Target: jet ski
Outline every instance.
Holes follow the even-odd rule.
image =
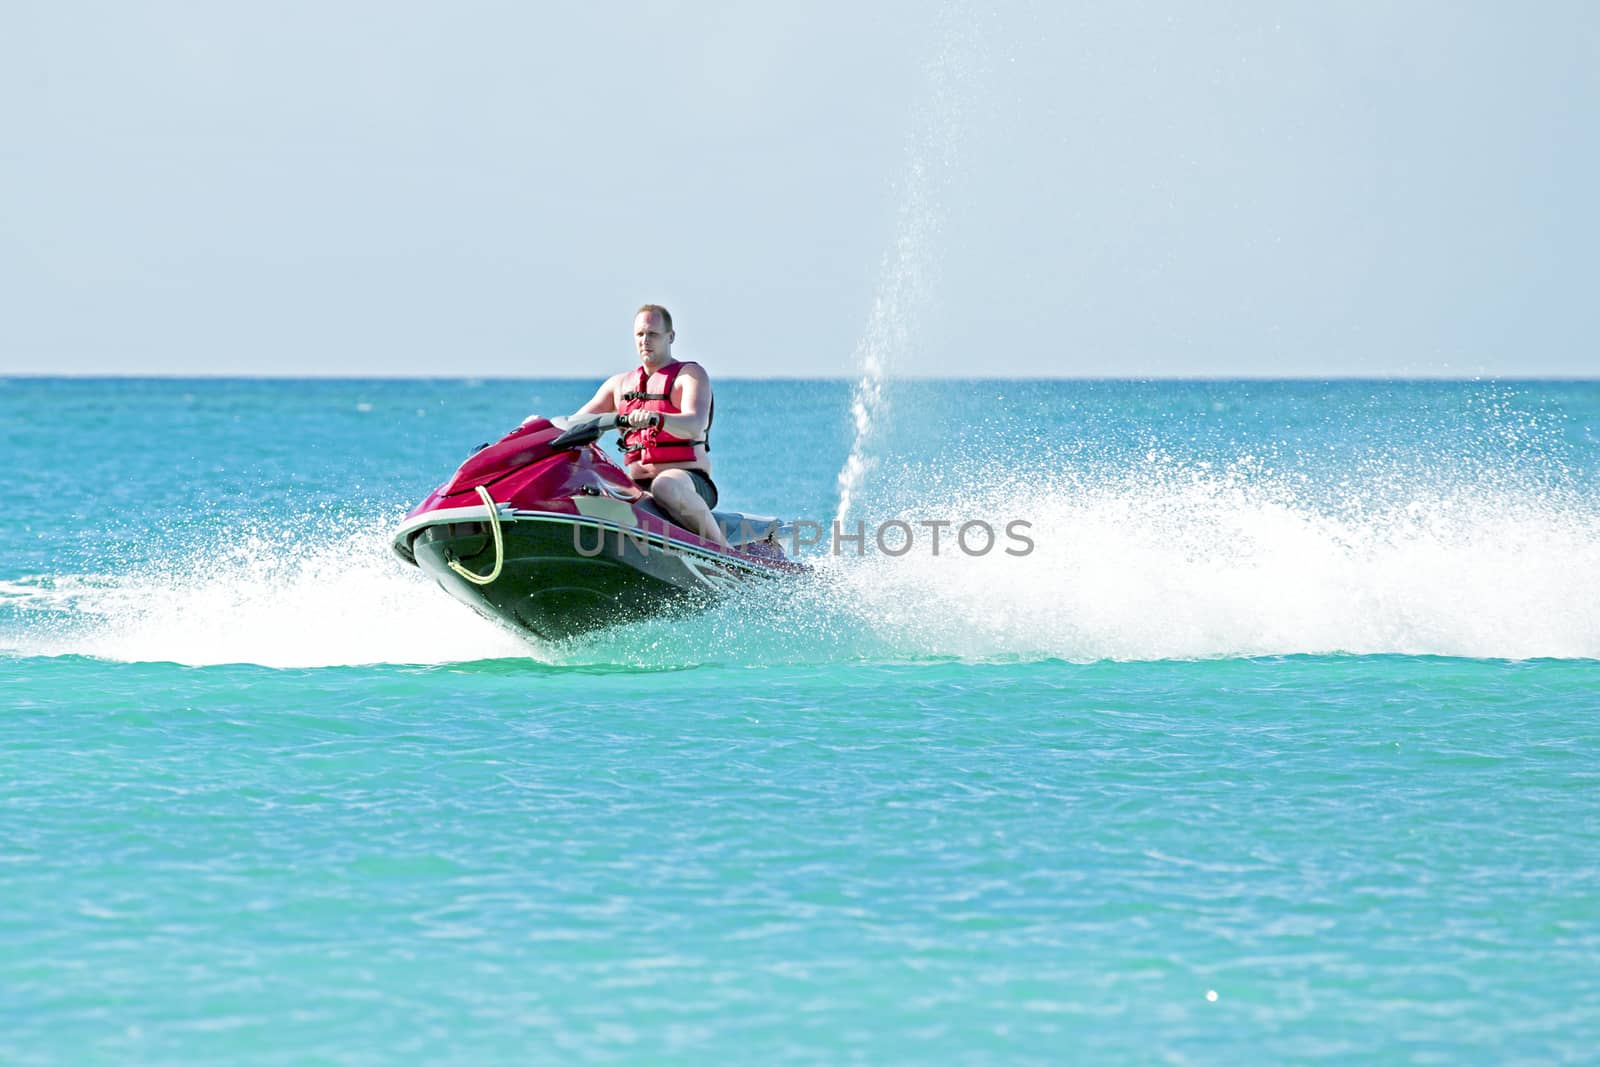
[[[804,574],[811,568],[786,557],[779,543],[794,527],[775,518],[720,510],[713,513],[733,548],[728,551],[675,523],[598,447],[599,438],[618,427],[615,413],[567,418],[531,417],[515,430],[472,454],[452,476],[408,514],[392,536],[393,551],[482,615],[539,638],[558,639],[643,618],[702,610],[749,585]]]

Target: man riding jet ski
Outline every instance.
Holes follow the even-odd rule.
[[[720,496],[711,476],[709,432],[714,413],[714,400],[708,376],[697,363],[677,361],[672,354],[675,333],[669,311],[660,305],[646,304],[636,312],[633,336],[641,365],[611,376],[573,417],[616,412],[627,471],[637,486],[652,495],[658,505],[683,526],[725,549],[730,545],[711,514]]]
[[[709,380],[699,366],[671,359],[672,321],[664,308],[648,304],[635,315],[635,338],[641,366],[611,377],[577,414],[551,419],[533,416],[506,436],[469,457],[451,478],[414,509],[393,535],[393,550],[480,613],[541,638],[559,638],[645,617],[703,608],[750,582],[805,573],[810,569],[785,557],[778,541],[793,529],[771,517],[712,510],[717,502],[706,441],[713,409]],[[628,469],[618,468],[597,445],[603,433],[619,431]]]

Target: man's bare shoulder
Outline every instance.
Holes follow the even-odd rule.
[[[679,378],[690,378],[700,383],[709,385],[709,376],[699,363],[691,361],[684,361],[679,373]]]

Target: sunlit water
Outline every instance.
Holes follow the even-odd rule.
[[[1583,1061],[1600,1045],[1600,607],[1600,388],[1591,383],[918,383],[887,379],[866,446],[851,418],[851,384],[718,382],[717,478],[729,505],[831,523],[849,456],[871,453],[849,514],[866,539],[807,549],[819,576],[708,612],[553,646],[526,642],[481,620],[388,554],[388,529],[472,448],[530,414],[573,410],[594,383],[42,381],[0,383],[0,701],[0,1063],[990,1062]],[[991,551],[964,552],[953,532],[978,520],[1000,532]],[[904,556],[878,551],[875,532],[896,521],[914,533]],[[781,457],[758,412],[793,411]]]

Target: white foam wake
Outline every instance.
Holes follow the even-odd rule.
[[[388,552],[388,519],[357,524],[323,522],[196,532],[165,561],[102,574],[42,576],[0,583],[0,651],[25,655],[87,655],[116,661],[309,667],[372,664],[430,664],[504,658],[573,665],[602,662],[656,669],[707,663],[758,665],[952,657],[971,661],[1148,660],[1328,653],[1600,659],[1600,501],[1575,491],[1523,488],[1495,479],[1464,480],[1331,506],[1324,496],[1308,501],[1283,481],[1188,466],[1156,466],[1114,474],[981,472],[941,485],[921,482],[900,506],[867,522],[899,517],[917,533],[912,550],[896,559],[873,552],[817,557],[819,581],[776,584],[701,616],[668,617],[554,646],[519,638],[480,618]],[[981,557],[963,553],[946,527],[936,556],[924,520],[986,519],[999,535],[995,547]],[[1014,520],[1026,521],[1031,552],[1008,556],[1024,546],[1003,531]]]
[[[534,647],[476,616],[389,553],[386,521],[351,529],[304,523],[198,534],[162,563],[133,566],[120,573],[41,576],[0,584],[0,604],[12,619],[0,633],[0,648],[21,655],[83,655],[126,662],[172,662],[190,665],[250,663],[276,667],[310,667],[386,663],[427,664],[530,655]]]
[[[967,556],[946,541],[934,557],[925,528],[913,550],[900,558],[843,556],[829,566],[838,604],[847,604],[885,644],[911,654],[972,658],[1155,659],[1314,653],[1411,654],[1493,658],[1600,657],[1600,502],[1566,495],[1517,491],[1502,485],[1461,484],[1338,508],[1305,502],[1281,485],[1194,469],[1135,472],[1116,477],[1003,478],[960,491],[928,492],[903,518],[984,518],[1001,530],[1008,519],[1027,519],[1033,551],[1008,557],[1005,537],[984,557]]]

